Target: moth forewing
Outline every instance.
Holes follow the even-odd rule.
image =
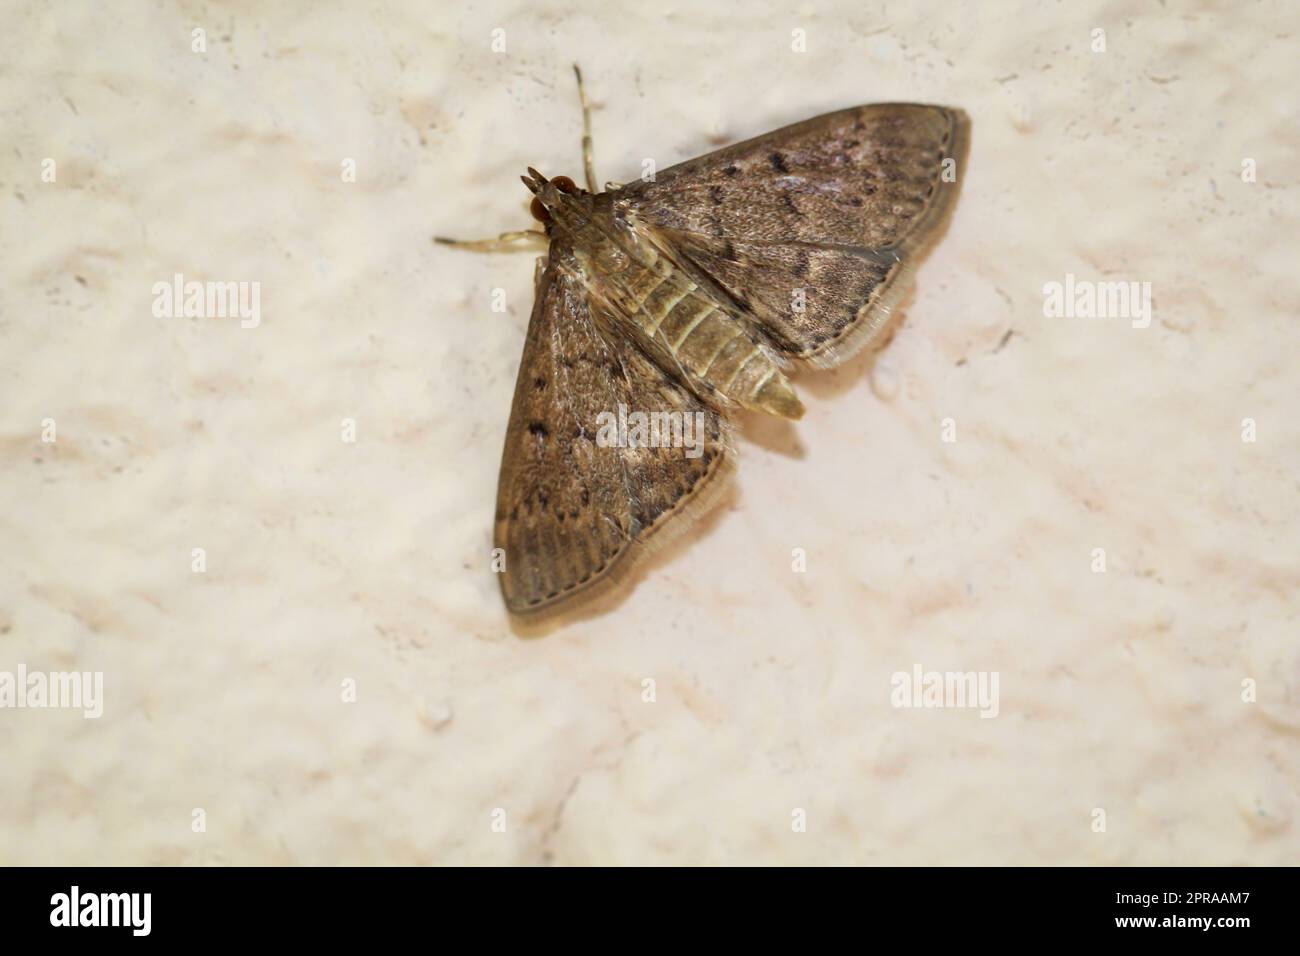
[[[840,364],[870,342],[884,328],[891,309],[901,298],[918,260],[942,232],[959,190],[969,144],[969,121],[960,109],[914,104],[882,104],[845,110],[811,119],[660,171],[654,182],[635,182],[619,193],[619,199],[639,220],[656,227],[691,264],[717,284],[763,329],[774,348],[788,357],[824,368]]]
[[[697,515],[720,491],[721,479],[731,471],[727,429],[721,417],[647,358],[609,338],[579,276],[573,251],[558,243],[553,244],[539,287],[517,380],[498,487],[495,545],[507,555],[501,586],[509,610],[521,614],[558,610],[580,598],[586,601],[626,578],[646,554],[648,545],[688,526],[680,517]],[[678,415],[703,416],[702,435],[692,430],[692,447],[627,442],[625,433],[602,443],[599,424],[602,417],[628,410],[669,410]]]
[[[847,333],[799,357],[818,368],[832,368],[848,360],[876,339],[889,323],[895,308],[911,290],[917,269],[926,255],[942,236],[949,222],[959,194],[969,152],[970,122],[964,110],[932,107],[946,116],[949,126],[944,140],[938,149],[937,178],[933,178],[933,165],[927,184],[927,200],[921,212],[895,243],[875,251],[896,258],[884,280],[859,307]]]

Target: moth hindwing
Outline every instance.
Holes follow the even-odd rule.
[[[792,419],[804,412],[787,375],[792,360],[826,368],[842,363],[880,333],[922,255],[938,236],[955,200],[968,146],[969,122],[960,110],[911,103],[862,106],[817,117],[663,170],[656,178],[593,194],[562,176],[550,181],[532,169],[524,179],[549,241],[516,386],[499,480],[495,540],[507,557],[501,585],[509,610],[522,614],[561,608],[576,598],[593,596],[625,578],[650,544],[668,537],[716,499],[733,459],[725,415],[738,406]]]

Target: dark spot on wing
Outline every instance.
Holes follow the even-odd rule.
[[[719,186],[715,185],[710,187],[709,191],[711,200],[716,205],[720,205],[723,201],[723,189]]]
[[[789,169],[782,154],[778,151],[774,151],[768,156],[773,169],[780,173],[788,173]]]
[[[737,175],[740,168],[733,163],[726,166],[723,170],[724,174],[730,177],[733,177]]]
[[[720,216],[719,216],[716,205],[708,209],[707,214],[709,234],[716,238],[723,236],[723,229]]]
[[[537,437],[544,439],[549,436],[549,431],[545,424],[541,422],[534,421],[529,423],[528,428],[531,434]]]

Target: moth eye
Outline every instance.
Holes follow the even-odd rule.
[[[558,191],[569,194],[576,194],[578,189],[575,183],[571,178],[562,175],[553,178],[551,182]]]
[[[530,212],[533,218],[540,222],[548,224],[551,222],[551,216],[538,197],[534,197],[530,205]]]

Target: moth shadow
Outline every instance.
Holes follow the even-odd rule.
[[[769,451],[797,460],[803,459],[807,451],[801,439],[797,423],[789,420],[760,412],[739,409],[732,415],[738,427],[737,431],[744,439]]]
[[[644,547],[644,551],[625,573],[612,576],[600,591],[572,606],[563,605],[554,611],[527,617],[509,616],[509,628],[515,637],[525,640],[542,638],[570,625],[607,615],[623,604],[645,579],[654,575],[711,532],[726,513],[736,508],[739,497],[739,486],[732,475],[692,520],[678,523],[673,534],[660,540],[652,538]]]

